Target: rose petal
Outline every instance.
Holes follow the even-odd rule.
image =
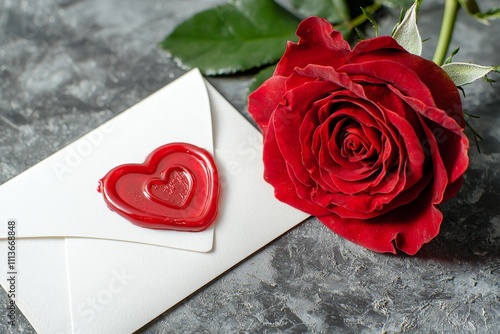
[[[354,64],[346,64],[338,69],[339,72],[343,72],[349,75],[361,75],[373,77],[385,81],[386,83],[398,88],[401,92],[407,96],[418,96],[418,99],[427,105],[434,106],[434,99],[428,87],[423,83],[418,75],[409,67],[395,61],[392,59],[374,60],[367,60],[363,62]],[[390,71],[386,70],[389,68],[391,69]]]
[[[428,189],[415,201],[405,206],[401,207],[386,214],[372,219],[347,219],[341,218],[336,215],[330,215],[319,217],[319,220],[337,234],[357,244],[377,252],[387,252],[396,253],[395,244],[398,249],[410,255],[414,255],[423,245],[433,239],[439,232],[441,222],[443,217],[440,211],[435,208],[431,203],[432,191]]]
[[[381,37],[362,41],[355,46],[353,50],[352,55],[348,63],[358,63],[366,60],[370,61],[385,60],[390,59],[410,68],[420,79],[431,93],[437,107],[444,110],[463,127],[464,121],[460,97],[456,86],[446,72],[439,66],[432,61],[407,52],[403,49],[395,44],[398,44],[390,36]],[[401,52],[397,52],[398,48]]]
[[[432,132],[428,127],[423,127],[427,137],[423,144],[425,153],[431,157],[432,161],[434,181],[433,184],[433,197],[432,201],[434,204],[438,204],[442,202],[443,198],[448,182],[448,178],[446,169],[442,158],[440,154],[436,140]]]
[[[302,199],[298,197],[295,187],[288,174],[286,164],[281,152],[277,144],[275,134],[274,123],[271,119],[267,133],[264,139],[264,152],[263,157],[265,169],[264,170],[264,179],[274,187],[275,191],[275,197],[279,200],[307,213],[317,216],[329,214],[328,210],[313,203]]]
[[[469,142],[461,127],[454,119],[441,109],[425,105],[416,99],[402,95],[396,88],[390,88],[397,94],[408,104],[421,115],[431,121],[423,121],[424,126],[431,129],[431,135],[437,139],[437,143],[439,147],[438,151],[446,163],[446,169],[448,174],[449,182],[453,182],[462,176],[468,167],[469,161],[468,154]]]
[[[463,177],[458,178],[458,179],[451,183],[449,183],[443,196],[443,202],[451,198],[457,194],[461,187],[463,182]]]
[[[277,105],[283,100],[283,96],[285,92],[285,88],[284,84],[287,78],[280,76],[273,76],[266,81],[248,97],[248,111],[257,124],[265,135],[269,120]]]
[[[338,71],[334,68],[330,66],[325,66],[314,64],[310,64],[302,68],[296,68],[295,70],[298,74],[306,76],[320,80],[328,81],[346,89],[348,91],[355,96],[361,97],[366,100],[366,96],[362,86],[352,81],[349,76],[344,73]]]
[[[415,130],[423,131],[422,130],[418,123],[409,124],[408,120],[409,116],[405,119],[396,113],[391,111],[387,111],[388,121],[397,128],[402,139],[401,146],[399,147],[404,147],[406,154],[405,159],[406,165],[406,176],[407,188],[418,181],[421,177],[424,169],[425,157],[421,142],[426,138],[422,135],[418,135]]]
[[[405,49],[396,42],[392,37],[388,36],[380,36],[380,37],[368,39],[363,40],[357,43],[353,49],[349,62],[356,62],[361,61],[355,57],[362,55],[370,54],[370,56],[373,56],[373,53],[379,54],[385,52],[394,54],[397,50],[403,53],[408,53]],[[387,58],[387,53],[384,57]]]
[[[458,133],[445,129],[434,123],[428,120],[423,120],[429,128],[436,139],[440,154],[445,165],[448,177],[449,183],[452,183],[461,178],[467,169],[469,164],[468,150],[469,148],[469,141],[463,130]]]
[[[418,198],[423,190],[428,187],[433,177],[432,173],[423,174],[421,181],[409,189],[405,190],[398,194],[396,198],[386,204],[377,210],[362,212],[358,210],[351,210],[343,206],[330,206],[329,208],[331,212],[338,215],[339,217],[349,219],[349,218],[360,219],[371,219],[382,215],[411,202]],[[374,196],[385,196],[382,194],[360,194],[358,197],[358,201],[365,203],[371,203],[371,207],[376,207]],[[342,203],[348,203],[354,199],[350,196],[345,194],[337,193],[338,198],[335,198],[335,202]],[[354,209],[357,206],[353,205]]]
[[[299,25],[296,33],[299,38],[299,43],[288,43],[286,51],[276,67],[275,74],[278,75],[288,76],[293,72],[296,67],[304,67],[309,64],[327,65],[337,67],[343,63],[346,56],[351,52],[349,44],[344,40],[341,33],[333,29],[332,25],[324,19],[316,17],[311,17],[302,21]]]
[[[328,91],[332,87],[331,83],[315,81],[306,83],[286,93],[284,98],[288,101],[288,105],[293,105],[293,109],[283,105],[278,107],[274,113],[273,116],[277,142],[285,160],[292,168],[296,177],[304,183],[307,183],[310,178],[309,173],[303,164],[302,151],[303,149],[298,135],[299,129],[303,122],[304,115],[308,113],[314,100],[305,99],[304,96],[310,96],[314,97],[324,91]]]

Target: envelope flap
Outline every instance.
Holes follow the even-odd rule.
[[[106,205],[100,193],[96,190],[99,180],[111,169],[119,165],[129,163],[142,163],[149,154],[158,147],[173,142],[185,142],[201,147],[213,154],[214,150],[210,104],[206,86],[203,78],[198,70],[193,70],[140,102],[114,118],[0,187],[0,201],[5,210],[1,213],[3,220],[14,219],[18,222],[17,238],[50,237],[78,237],[117,240],[164,246],[197,251],[208,251],[212,248],[213,238],[213,226],[202,232],[183,232],[145,229],[132,224],[121,216],[111,211]],[[5,230],[0,230],[0,240],[7,237]]]

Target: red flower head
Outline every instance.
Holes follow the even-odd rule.
[[[352,50],[339,32],[334,30],[328,21],[312,16],[301,23],[297,31],[299,42],[289,44],[272,77],[250,95],[248,110],[263,131],[265,178],[275,189],[275,194],[278,199],[315,216],[336,233],[354,242],[377,252],[395,252],[397,248],[409,254],[415,254],[422,246],[438,235],[443,216],[435,206],[456,194],[462,184],[462,176],[468,165],[468,140],[463,131],[464,121],[460,97],[456,86],[445,72],[433,62],[409,53],[392,38],[387,36],[361,41]]]

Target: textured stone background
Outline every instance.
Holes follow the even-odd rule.
[[[456,198],[441,207],[445,215],[441,234],[414,257],[376,254],[341,239],[311,218],[145,326],[139,333],[308,332],[326,333],[335,332],[359,333],[408,332],[433,333],[437,332],[492,333],[500,329],[500,174],[500,84],[490,86],[483,81],[467,87],[466,111],[482,117],[472,122],[483,138],[481,155],[471,148],[471,163],[463,189]],[[184,73],[157,47],[159,42],[182,20],[201,10],[224,1],[190,0],[147,1],[117,0],[0,0],[0,183],[5,182]],[[488,64],[500,64],[500,20],[487,27],[480,25],[461,13],[452,47],[462,46],[456,60]],[[430,57],[436,43],[443,1],[424,1],[420,23],[422,38],[432,38],[425,43],[424,55]],[[246,115],[246,89],[250,77],[226,77],[209,79],[237,109]],[[36,333],[24,318],[18,328],[9,328],[3,315],[0,319],[0,333]],[[383,20],[383,32],[389,32],[397,16],[396,12],[387,14]],[[496,0],[478,1],[485,8],[498,4]],[[0,305],[7,303],[6,293],[0,288]]]

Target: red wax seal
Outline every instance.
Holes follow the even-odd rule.
[[[120,214],[138,226],[155,229],[166,229],[184,231],[200,231],[206,229],[214,220],[217,214],[217,206],[219,191],[218,173],[212,156],[205,150],[190,144],[182,143],[171,143],[158,148],[149,155],[143,164],[127,164],[116,167],[107,173],[105,177],[100,180],[98,190],[103,193],[104,198],[110,209]]]

